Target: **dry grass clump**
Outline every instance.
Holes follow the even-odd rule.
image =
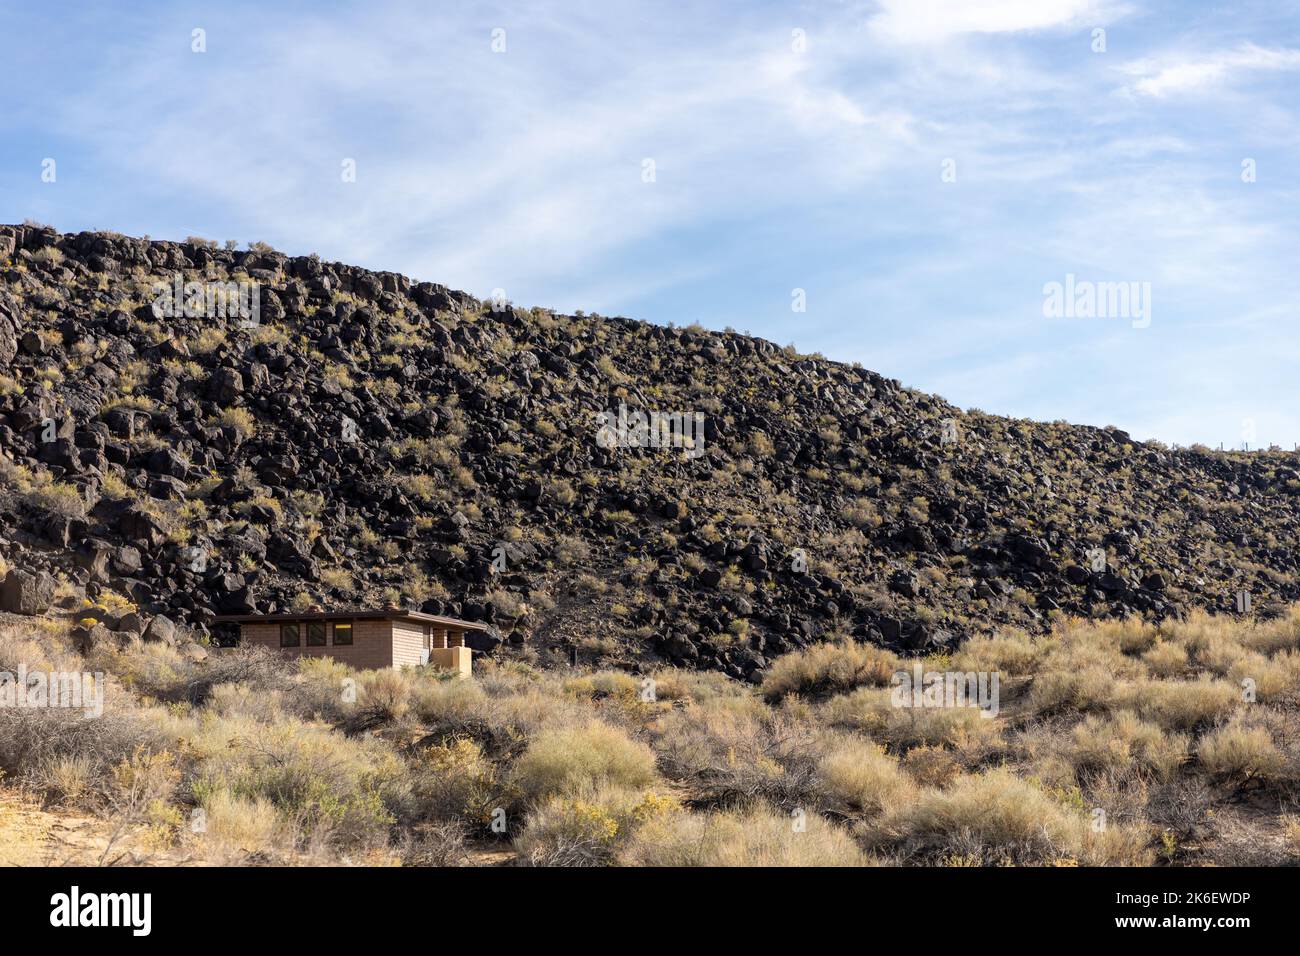
[[[1145,834],[1131,828],[1109,827],[1095,832],[1089,818],[1062,805],[1033,784],[1002,768],[980,774],[959,778],[945,790],[930,790],[885,816],[878,826],[867,830],[867,841],[910,858],[919,857],[932,862],[967,859],[984,864],[1008,863],[1031,864],[1074,862],[1095,865],[1141,865],[1150,861],[1144,848]]]
[[[1140,716],[1157,724],[1167,730],[1188,730],[1216,722],[1230,715],[1241,701],[1241,690],[1232,684],[1201,673],[1196,680],[1180,681],[1143,681],[1126,684],[1121,688],[1120,701],[1124,706],[1134,709]]]
[[[566,692],[578,697],[596,699],[613,697],[629,701],[639,699],[643,692],[642,682],[631,675],[620,671],[603,670],[565,680],[563,685]],[[657,686],[654,690],[657,697]]]
[[[643,824],[681,813],[674,798],[653,791],[611,786],[604,786],[565,796],[552,796],[527,815],[522,835],[514,841],[521,866],[590,866],[609,865]]]
[[[977,707],[926,707],[896,706],[890,688],[862,688],[852,693],[834,698],[823,706],[819,715],[829,726],[859,731],[884,744],[893,752],[903,752],[921,745],[942,746],[959,752],[971,761],[983,759],[1003,746],[1003,724]]]
[[[1097,648],[1085,650],[1076,646],[1058,655],[1053,654],[1044,662],[1043,669],[1035,676],[1028,700],[1031,708],[1040,714],[1050,714],[1068,712],[1097,712],[1109,710],[1115,704],[1117,689],[1117,673],[1112,655],[1107,649]]]
[[[691,671],[673,668],[655,670],[651,676],[654,681],[655,699],[661,701],[693,701],[700,702],[718,698],[733,698],[748,695],[748,688],[725,675],[715,671]]]
[[[199,804],[203,814],[197,827],[198,841],[206,855],[219,864],[236,864],[258,856],[268,859],[278,858],[289,852],[289,845],[292,841],[292,831],[273,803],[262,797],[249,798],[238,796],[224,788],[204,795]]]
[[[842,812],[873,814],[894,809],[915,796],[916,786],[901,770],[897,760],[889,756],[877,745],[859,738],[843,737],[831,741],[817,762],[816,790],[829,802],[831,808]]]
[[[96,646],[87,656],[84,663],[89,669],[113,673],[125,688],[140,695],[161,701],[202,703],[217,685],[236,683],[259,690],[287,686],[288,670],[282,658],[269,649],[253,647],[232,649],[199,662],[187,658],[174,646],[161,642],[148,642],[134,639],[121,646],[107,642]]]
[[[1233,721],[1204,735],[1197,748],[1197,759],[1208,773],[1218,776],[1254,777],[1270,778],[1278,776],[1286,765],[1286,759],[1274,743],[1272,737],[1266,728],[1259,726],[1249,726],[1241,721]]]
[[[1048,639],[1034,637],[1021,630],[1009,630],[998,634],[972,637],[952,657],[952,669],[965,672],[997,672],[1006,676],[1026,676],[1034,673],[1039,661],[1050,645]]]
[[[1191,664],[1187,648],[1184,644],[1173,641],[1164,640],[1156,643],[1141,656],[1151,675],[1160,678],[1171,678],[1184,676],[1189,672]]]
[[[817,816],[796,811],[785,813],[760,805],[744,809],[700,814],[670,814],[652,820],[640,827],[618,858],[623,865],[671,867],[692,866],[733,867],[807,866],[812,867],[840,867],[870,865],[870,861],[847,832]]]
[[[788,711],[764,707],[756,697],[710,700],[673,711],[660,722],[654,742],[665,775],[685,785],[709,802],[736,804],[760,798],[784,805],[793,805],[810,799],[816,775],[816,761],[819,750],[818,732],[810,723],[796,719]]]
[[[1279,652],[1300,650],[1300,607],[1293,606],[1287,608],[1281,616],[1267,621],[1254,623],[1250,627],[1241,629],[1239,639],[1243,647],[1271,657]]]
[[[899,669],[901,660],[891,652],[871,645],[858,644],[848,640],[838,643],[820,644],[782,656],[769,667],[762,684],[763,694],[771,702],[792,694],[815,696],[843,693],[862,686],[885,686]]]
[[[1090,716],[1074,728],[1072,743],[1068,756],[1076,772],[1097,772],[1121,769],[1135,765],[1150,772],[1158,781],[1168,780],[1187,758],[1188,738],[1183,734],[1167,734],[1159,726],[1142,720],[1129,711],[1106,717]]]
[[[1226,677],[1242,689],[1250,688],[1258,701],[1274,701],[1294,696],[1300,689],[1300,652],[1289,649],[1274,654],[1271,658],[1257,651],[1246,651],[1229,666]]]
[[[470,861],[469,850],[469,835],[466,827],[457,821],[441,821],[416,827],[410,839],[406,842],[402,856],[402,865],[422,867],[447,867],[468,865]]]
[[[962,765],[957,755],[941,746],[921,745],[908,750],[899,763],[912,780],[922,787],[943,788],[952,783],[962,773]]]
[[[534,738],[513,768],[513,782],[526,800],[535,802],[556,794],[573,794],[585,787],[612,785],[635,788],[649,786],[655,779],[655,755],[647,745],[632,739],[616,728],[593,719],[579,726],[544,729]]]

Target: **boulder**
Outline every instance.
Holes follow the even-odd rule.
[[[89,626],[80,625],[72,629],[71,635],[81,653],[86,654],[92,651],[95,647],[115,639],[113,633],[102,623],[97,622]]]
[[[140,614],[134,611],[130,611],[122,615],[116,622],[116,630],[120,632],[136,636],[142,634],[144,630],[144,622]]]
[[[142,638],[147,641],[157,641],[175,645],[177,638],[177,631],[175,623],[167,616],[159,614],[152,619],[142,634]]]
[[[18,331],[17,310],[7,296],[0,300],[0,366],[9,366],[17,354],[19,342]]]
[[[48,610],[53,600],[56,582],[48,572],[40,571],[33,573],[15,567],[9,571],[0,587],[0,610],[31,616],[42,614]]]

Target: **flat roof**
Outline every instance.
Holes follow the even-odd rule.
[[[486,631],[488,627],[487,623],[473,622],[406,609],[342,609],[338,610],[291,612],[268,614],[238,614],[216,615],[214,621],[218,623],[270,623],[282,621],[377,619],[412,620],[457,629]]]

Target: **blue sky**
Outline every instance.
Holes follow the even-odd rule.
[[[966,407],[1030,418],[1119,425],[1141,438],[1234,445],[1300,442],[1300,13],[1288,4],[1054,0],[879,0],[863,3],[643,3],[609,0],[592,4],[254,3],[0,4],[0,221],[40,220],[66,230],[109,228],[136,235],[268,241],[281,249],[407,273],[486,296],[500,288],[515,303],[745,331],[868,367]],[[1076,281],[1150,283],[1150,320],[1044,316],[1044,285]],[[42,182],[43,160],[56,160],[56,181]],[[794,289],[804,289],[806,312],[792,311]],[[192,52],[194,30],[204,30],[206,52]],[[355,183],[340,175],[347,159],[356,161]]]

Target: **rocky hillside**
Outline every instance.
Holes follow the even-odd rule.
[[[68,235],[31,224],[0,228],[0,554],[9,567],[0,598],[4,610],[39,611],[59,585],[68,604],[85,596],[101,637],[147,625],[160,640],[176,637],[155,615],[203,634],[217,613],[393,601],[494,623],[493,653],[535,655],[544,663],[579,656],[638,667],[657,659],[758,679],[772,656],[836,634],[851,634],[906,652],[934,649],[1002,624],[1044,630],[1055,614],[1168,616],[1195,606],[1230,612],[1236,590],[1250,590],[1256,613],[1300,597],[1294,533],[1300,513],[1300,473],[1290,453],[1223,454],[1134,442],[1121,430],[1018,421],[960,409],[874,373],[744,335],[491,303],[436,285],[255,246],[242,252],[197,239],[178,244],[97,232]],[[688,425],[681,447],[650,447],[617,427],[620,405],[626,413],[681,413]]]

